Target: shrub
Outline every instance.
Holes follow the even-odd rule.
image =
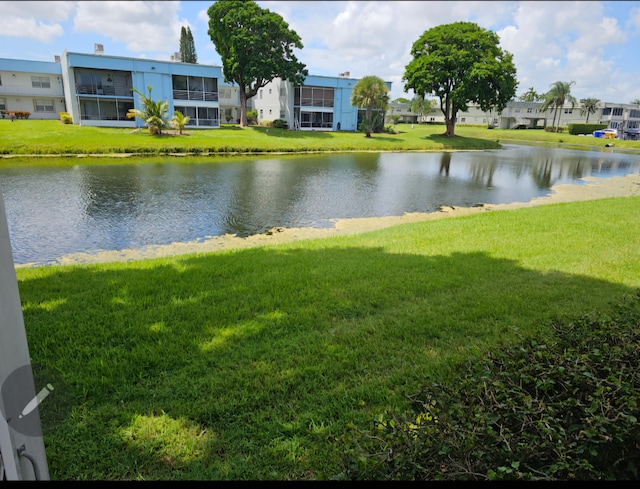
[[[412,397],[416,411],[409,415],[383,414],[375,420],[372,432],[343,437],[347,446],[344,472],[337,478],[350,479],[489,480],[503,479],[518,480],[637,480],[640,463],[640,377],[637,372],[640,355],[640,290],[624,299],[616,312],[610,315],[590,313],[568,322],[557,320],[551,325],[555,333],[548,339],[527,339],[515,347],[497,348],[482,359],[468,362],[450,382],[435,381]]]
[[[72,124],[73,122],[72,116],[67,112],[59,112],[60,121],[65,124]]]
[[[277,119],[273,121],[272,120],[271,127],[281,129],[288,129],[288,122],[282,119]]]
[[[247,114],[247,123],[250,124],[255,124],[257,123],[258,115],[258,111],[254,109],[255,110],[248,111]]]
[[[11,117],[12,113],[16,119],[28,119],[31,114],[31,112],[23,111],[4,111],[3,117],[4,119],[4,115]]]
[[[593,132],[599,130],[604,129],[609,126],[606,124],[600,124],[596,123],[592,124],[577,123],[569,124],[568,129],[569,133],[573,135],[586,134],[593,134]]]

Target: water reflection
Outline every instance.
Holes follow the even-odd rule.
[[[507,145],[503,150],[453,153],[367,153],[324,155],[251,157],[218,159],[170,159],[161,163],[142,160],[139,164],[97,165],[77,165],[73,167],[21,166],[0,169],[15,263],[48,262],[70,253],[143,247],[149,245],[189,241],[227,234],[246,236],[263,232],[274,227],[331,227],[335,219],[400,215],[406,212],[433,212],[443,205],[468,207],[482,203],[495,204],[526,201],[548,194],[551,187],[561,183],[581,183],[580,179],[590,175],[604,177],[640,172],[640,157],[636,155],[577,151],[542,147]]]

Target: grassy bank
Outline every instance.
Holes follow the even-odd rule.
[[[376,134],[366,139],[362,133],[293,131],[253,126],[246,128],[235,126],[225,126],[219,129],[188,130],[182,135],[169,131],[161,136],[150,136],[146,130],[139,130],[66,125],[58,121],[0,120],[0,155],[78,155],[135,154],[150,155],[185,154],[226,154],[235,153],[349,151],[432,151],[455,150],[485,150],[499,147],[501,142],[515,141],[574,146],[585,149],[600,149],[612,141],[597,138],[548,133],[541,130],[506,130],[458,125],[456,131],[458,138],[445,138],[440,135],[445,131],[443,125],[421,125],[397,124],[395,134]],[[640,141],[615,141],[615,147],[640,149]]]
[[[640,256],[637,249],[639,196],[482,213],[466,217],[403,225],[365,234],[307,241],[268,247],[123,263],[61,267],[22,268],[17,271],[32,361],[60,371],[69,387],[70,404],[67,419],[44,437],[52,479],[235,479],[327,479],[344,470],[341,436],[354,426],[364,429],[381,413],[403,411],[428,374],[444,373],[458,362],[529,337],[549,334],[551,320],[591,311],[607,311],[611,304],[640,286]]]

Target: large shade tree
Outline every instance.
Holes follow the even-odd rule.
[[[571,86],[576,83],[573,81],[569,82],[557,81],[552,84],[550,90],[543,96],[544,100],[540,110],[545,111],[552,109],[554,110],[554,116],[552,124],[552,128],[557,132],[560,124],[560,117],[557,118],[557,127],[556,124],[557,111],[562,108],[567,102],[571,103],[571,108],[573,108],[577,102],[574,96],[571,95]]]
[[[413,58],[404,69],[405,92],[411,89],[418,95],[434,94],[440,101],[440,108],[445,118],[446,128],[445,136],[451,137],[455,136],[455,124],[458,111],[467,111],[469,103],[477,103],[484,112],[492,111],[501,112],[515,95],[517,86],[516,71],[512,54],[500,48],[498,35],[471,22],[457,22],[450,24],[437,26],[424,32],[413,45],[411,51]]]
[[[367,137],[371,137],[371,133],[376,124],[374,113],[377,117],[381,114],[383,119],[389,103],[389,89],[381,78],[374,75],[370,75],[362,78],[354,85],[350,101],[352,105],[365,110],[365,117],[361,124]]]
[[[240,98],[240,127],[247,127],[247,101],[258,93],[259,89],[277,77],[290,81],[300,86],[308,73],[304,64],[299,61],[293,52],[294,48],[302,49],[303,45],[299,36],[280,15],[262,8],[254,0],[218,0],[208,8],[209,22],[208,33],[222,61],[225,82],[233,82],[238,85]]]

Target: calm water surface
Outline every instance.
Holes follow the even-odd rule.
[[[610,177],[640,172],[640,155],[596,151],[590,152],[529,146],[506,145],[500,151],[440,153],[391,153],[250,157],[218,159],[168,159],[162,163],[79,165],[71,167],[25,166],[18,168],[0,168],[0,177],[15,264],[47,263],[71,253],[122,249],[200,240],[229,233],[243,237],[264,232],[274,227],[332,227],[335,219],[401,215],[406,212],[434,212],[442,205],[470,207],[482,203],[496,204],[527,201],[550,193],[553,185],[565,183],[582,184],[585,176]]]

